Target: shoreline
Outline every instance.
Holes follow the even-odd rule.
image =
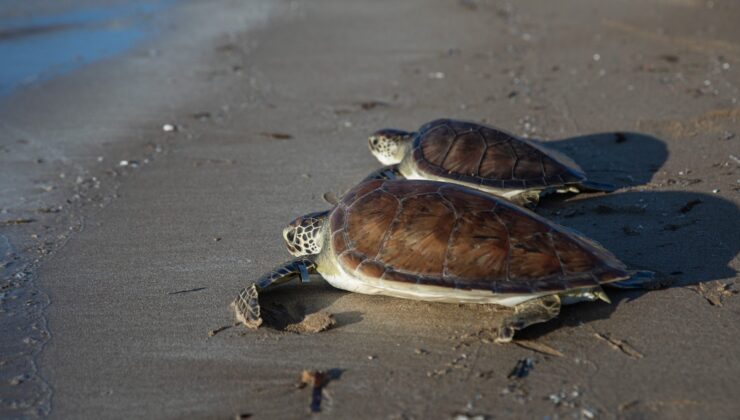
[[[4,159],[14,174],[3,183],[2,218],[4,228],[0,238],[7,246],[0,247],[3,255],[3,307],[6,318],[3,328],[2,402],[0,412],[12,416],[18,415],[45,416],[51,413],[52,388],[38,371],[38,359],[54,333],[47,328],[46,310],[52,302],[47,294],[48,288],[39,283],[39,272],[71,238],[85,230],[85,223],[118,197],[118,189],[131,176],[170,152],[178,133],[165,131],[162,127],[173,122],[167,109],[177,103],[144,92],[157,92],[157,86],[171,79],[167,72],[177,73],[177,66],[190,65],[196,67],[221,39],[249,27],[260,27],[271,13],[265,1],[239,5],[232,1],[222,1],[223,5],[240,11],[234,14],[211,15],[211,25],[202,25],[195,31],[185,29],[204,12],[205,6],[194,2],[183,2],[166,10],[167,14],[156,17],[163,30],[150,36],[125,52],[56,76],[51,79],[23,87],[0,99],[0,124],[3,134]],[[197,100],[199,93],[179,92],[176,97],[180,107]],[[125,119],[114,118],[106,107],[129,108]],[[116,78],[123,80],[138,79],[133,90],[122,83],[109,83]],[[80,98],[73,109],[62,110],[67,97]],[[138,99],[148,97],[146,106],[136,111]],[[33,120],[50,116],[50,121],[39,123]],[[192,44],[189,51],[182,48],[182,44]],[[147,72],[155,73],[153,79],[143,75]],[[108,95],[125,99],[107,100]],[[181,50],[170,54],[168,47]],[[143,137],[159,137],[154,142]],[[151,136],[159,130],[162,135]]]

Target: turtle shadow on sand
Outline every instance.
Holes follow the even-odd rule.
[[[579,164],[591,180],[609,183],[619,187],[637,186],[647,184],[652,178],[653,174],[661,168],[667,159],[668,151],[664,141],[649,135],[632,132],[605,132],[567,138],[566,139],[538,142],[569,157]]]
[[[740,224],[740,208],[732,202],[713,195],[681,191],[629,191],[589,197],[578,196],[566,201],[549,201],[537,211],[560,224],[576,230],[601,243],[631,268],[655,271],[659,279],[668,278],[674,281],[666,287],[683,287],[709,281],[733,278],[738,274],[731,264],[740,251]],[[416,334],[422,331],[431,336],[439,333],[438,327],[473,329],[494,327],[497,317],[494,308],[483,308],[489,305],[461,305],[414,301],[387,297],[359,295],[335,289],[318,276],[312,276],[309,284],[301,284],[297,281],[277,287],[261,296],[266,327],[283,331],[309,314],[331,310],[336,321],[335,328],[340,328],[367,320],[372,324],[398,323],[401,330]],[[565,325],[575,325],[608,318],[619,308],[622,301],[638,299],[650,290],[622,290],[607,288],[612,304],[597,302],[582,303],[563,307],[561,315],[548,323],[531,326],[518,333],[518,338],[537,338]]]
[[[539,208],[537,212],[561,224],[576,230],[601,243],[631,268],[655,271],[657,280],[667,280],[665,288],[684,287],[710,281],[734,278],[738,273],[731,265],[740,251],[740,206],[716,196],[701,193],[678,191],[634,191],[566,201],[549,201],[546,206]],[[547,323],[533,326],[519,333],[521,338],[536,338],[566,325],[574,325],[607,318],[618,308],[621,301],[638,299],[652,290],[621,290],[606,288],[612,304],[607,306],[599,302],[590,302],[564,307],[559,317]]]
[[[310,283],[302,284],[298,281],[279,286],[260,297],[263,322],[263,326],[273,330],[299,332],[295,327],[303,322],[308,316],[321,313],[347,292],[332,287],[318,276],[312,276]],[[354,311],[331,313],[334,322],[330,328],[335,329],[359,322],[363,319],[361,312]],[[313,331],[303,331],[309,333]]]
[[[714,195],[683,191],[630,191],[622,193],[618,192],[586,199],[577,199],[560,202],[550,202],[537,211],[560,224],[576,230],[597,241],[632,268],[654,271],[663,276],[669,276],[674,280],[671,286],[682,287],[708,281],[732,278],[738,274],[730,265],[740,251],[740,223],[740,209],[736,204]]]
[[[280,331],[295,332],[290,326],[301,322],[306,316],[323,312],[330,312],[336,322],[331,329],[339,329],[360,322],[369,323],[363,328],[384,329],[383,325],[392,324],[397,332],[402,335],[435,337],[443,330],[472,329],[495,329],[511,311],[507,308],[491,305],[444,303],[404,299],[379,295],[374,296],[349,292],[334,288],[316,274],[309,283],[294,282],[278,286],[274,289],[260,296],[263,324],[267,329]]]
[[[622,301],[633,300],[642,295],[651,291],[640,289],[629,290],[623,289],[616,289],[607,287],[605,290],[611,300],[611,304],[607,304],[599,301],[593,302],[582,302],[572,305],[564,305],[561,309],[560,314],[555,318],[547,322],[533,325],[521,331],[517,332],[516,339],[525,340],[535,340],[561,328],[566,326],[570,327],[574,327],[594,321],[608,319],[619,307]]]
[[[730,265],[740,252],[740,224],[740,209],[736,204],[716,196],[689,191],[630,191],[593,196],[551,195],[540,201],[537,212],[555,222],[573,229],[597,241],[632,268],[655,271],[657,281],[665,281],[664,287],[684,287],[710,281],[733,278],[739,273]],[[577,162],[594,181],[611,183],[619,187],[633,187],[649,183],[667,160],[668,151],[664,141],[648,135],[631,132],[606,132],[544,142],[549,147],[567,155]],[[613,303],[609,305],[592,302],[563,307],[561,315],[548,323],[533,326],[520,333],[523,338],[534,338],[565,325],[609,318],[623,300],[634,300],[651,291],[642,289],[623,290],[608,288],[607,292]]]
[[[560,224],[578,231],[602,244],[631,268],[655,271],[658,278],[669,278],[674,281],[666,287],[683,287],[707,281],[733,278],[738,274],[731,264],[740,251],[740,224],[740,208],[734,203],[713,195],[681,191],[628,191],[589,197],[575,197],[567,201],[549,200],[538,209],[539,213]],[[333,315],[336,321],[336,329],[372,318],[381,323],[390,314],[412,331],[429,329],[428,334],[434,334],[432,326],[444,326],[452,328],[488,328],[495,324],[495,309],[473,306],[414,301],[386,297],[358,295],[336,289],[315,275],[308,284],[292,283],[280,286],[262,295],[263,317],[268,328],[282,330],[309,314],[323,311],[333,305],[341,310]],[[571,325],[609,318],[622,301],[638,299],[650,290],[623,290],[607,288],[612,304],[593,302],[564,306],[560,316],[549,322],[531,326],[517,333],[517,337],[534,339],[566,325]],[[418,318],[426,319],[421,325]]]
[[[707,281],[731,278],[737,275],[731,264],[740,250],[740,224],[740,209],[733,203],[716,196],[686,191],[620,191],[605,195],[548,197],[541,201],[537,212],[555,222],[576,230],[599,242],[631,268],[655,271],[659,279],[668,278],[674,281],[668,287],[682,287]],[[262,297],[266,326],[283,331],[309,314],[321,311],[333,305],[346,311],[333,314],[338,328],[371,318],[381,322],[385,315],[376,313],[391,305],[402,308],[409,316],[402,322],[412,324],[420,312],[433,324],[470,328],[471,319],[481,326],[490,326],[487,314],[479,313],[480,309],[443,304],[409,301],[371,296],[361,298],[333,288],[314,276],[308,285],[294,284],[282,286]],[[589,173],[595,173],[594,179],[622,186],[635,186],[648,183],[664,163],[668,155],[665,143],[653,137],[635,133],[604,133],[548,142],[547,145],[572,157]],[[622,300],[638,298],[649,291],[608,289],[613,304],[583,303],[563,308],[561,316],[545,324],[532,326],[517,334],[523,338],[540,336],[564,325],[609,318]],[[344,304],[332,305],[340,298]],[[387,313],[399,314],[397,308]]]

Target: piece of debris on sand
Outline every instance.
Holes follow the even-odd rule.
[[[208,336],[211,337],[215,336],[217,334],[227,329],[233,327],[230,325],[226,325],[228,326],[224,326],[210,330],[208,332]]]
[[[611,337],[607,334],[598,333],[594,333],[595,337],[607,343],[614,349],[620,351],[626,355],[633,358],[638,359],[645,357],[642,353],[637,350],[627,342],[623,340],[616,339]]]
[[[631,409],[639,405],[642,402],[639,400],[631,400],[626,402],[619,405],[618,408],[619,412],[623,412]]]
[[[718,280],[698,284],[690,288],[695,291],[703,297],[713,306],[722,307],[724,299],[739,293],[739,291],[734,289],[734,281],[724,282]]]
[[[514,343],[519,346],[533,351],[547,355],[559,357],[564,357],[564,354],[558,350],[546,344],[531,340],[515,340]]]
[[[279,132],[261,132],[263,133],[259,133],[263,136],[268,137],[279,140],[286,140],[294,138],[291,134]]]
[[[583,396],[577,385],[570,390],[562,390],[558,392],[550,394],[547,399],[556,406],[560,407],[575,408],[580,405],[580,398]],[[582,412],[583,416],[579,418],[594,418],[593,410],[586,409],[591,415]]]
[[[20,218],[16,219],[13,219],[1,221],[0,222],[1,225],[16,225],[32,223],[36,221],[35,219],[25,218]]]
[[[201,291],[207,289],[207,287],[199,287],[195,288],[170,292],[167,294],[172,295],[183,294],[188,293]]]
[[[225,330],[233,327],[239,325],[238,323],[234,323],[236,324],[222,326],[218,328],[208,331],[208,337],[212,337],[221,332]]]
[[[525,404],[529,401],[531,401],[531,393],[529,388],[525,382],[519,381],[512,381],[506,385],[506,387],[502,388],[499,395],[509,398],[521,404]]]
[[[326,372],[322,371],[312,370],[303,370],[301,374],[300,380],[298,384],[298,388],[303,388],[307,386],[322,388],[326,382],[327,378]]]
[[[323,394],[323,389],[330,381],[338,379],[341,375],[342,371],[339,369],[332,369],[328,371],[310,370],[303,370],[301,374],[299,382],[297,385],[298,388],[304,388],[309,385],[312,389],[312,394],[310,402],[310,412],[315,413],[321,411],[321,405]]]
[[[664,231],[676,231],[682,228],[694,225],[695,224],[700,220],[697,219],[693,219],[688,221],[680,223],[669,223],[664,225],[663,228]]]
[[[459,413],[455,413],[452,415],[452,419],[457,420],[485,420],[491,417],[488,416],[483,414],[477,414]]]
[[[386,102],[374,100],[369,100],[367,101],[363,101],[358,104],[363,110],[371,110],[377,107],[386,107],[390,105]]]
[[[324,311],[321,311],[306,315],[303,320],[297,323],[286,325],[285,331],[302,334],[309,334],[318,333],[329,329],[335,325],[336,321],[332,314]]]
[[[636,205],[616,206],[612,206],[604,204],[600,204],[591,209],[594,213],[602,215],[613,214],[628,214],[637,215],[646,213],[647,205]]]
[[[699,199],[694,199],[685,203],[679,210],[680,213],[684,213],[684,214],[689,212],[697,205],[703,203],[703,201]]]
[[[614,133],[616,143],[623,143],[627,141],[628,139],[627,135],[625,133],[619,132],[615,132],[617,133]]]
[[[523,378],[529,375],[529,372],[533,369],[534,365],[533,359],[529,358],[520,359],[511,371],[506,377],[510,379],[515,378],[520,379],[518,378]]]
[[[624,225],[622,229],[623,233],[628,236],[639,236],[640,234],[639,230],[636,229],[628,225]]]
[[[678,280],[676,276],[681,274],[681,272],[673,272],[669,275],[663,274],[665,273],[655,272],[655,277],[651,280],[646,281],[639,286],[645,290],[658,290],[667,288],[675,284]]]

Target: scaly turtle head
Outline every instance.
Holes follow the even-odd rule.
[[[391,165],[401,163],[407,150],[407,145],[411,143],[414,133],[393,129],[382,129],[374,133],[369,138],[369,147],[374,156],[385,165]]]
[[[321,252],[323,240],[323,227],[327,219],[328,211],[307,214],[298,218],[291,222],[283,231],[283,236],[287,248],[291,255],[295,256],[314,255]]]

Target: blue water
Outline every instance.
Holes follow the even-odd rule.
[[[83,65],[122,53],[138,43],[156,30],[156,16],[174,4],[176,0],[140,0],[116,5],[79,8],[54,15],[44,15],[0,20],[0,96],[5,96],[22,86],[49,79],[54,76],[70,72]],[[0,8],[12,7],[10,2],[0,2]]]

